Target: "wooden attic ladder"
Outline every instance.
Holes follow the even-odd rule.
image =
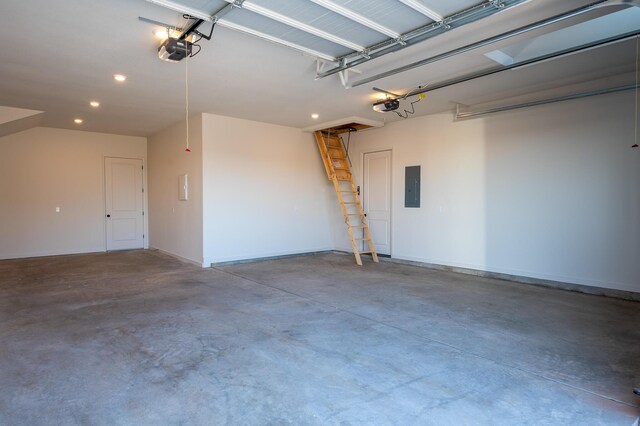
[[[328,177],[333,183],[335,190],[345,222],[357,265],[362,265],[361,255],[370,254],[374,262],[378,263],[378,258],[356,186],[354,182],[346,153],[339,135],[340,129],[329,129],[314,132],[315,137]],[[363,238],[358,237],[354,234],[354,230],[363,230]],[[361,241],[366,249],[360,252],[359,246]]]

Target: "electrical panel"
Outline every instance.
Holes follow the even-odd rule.
[[[420,186],[421,170],[421,166],[409,166],[405,168],[405,208],[420,208]]]

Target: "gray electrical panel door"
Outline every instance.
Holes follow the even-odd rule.
[[[420,208],[420,188],[421,166],[409,166],[405,168],[405,208]]]

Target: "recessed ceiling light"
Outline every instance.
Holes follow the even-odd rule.
[[[90,104],[90,106],[95,107],[93,108],[98,107],[100,106],[100,103],[97,101],[91,101]]]
[[[165,28],[161,29],[157,29],[153,31],[153,34],[158,38],[164,40],[168,38],[169,36],[169,30]]]
[[[126,80],[126,76],[125,76],[121,74],[116,74],[112,77],[118,82],[124,82]]]
[[[74,122],[77,124],[82,124],[83,122],[83,120],[79,118],[75,118],[77,119],[74,119]]]
[[[312,113],[311,117],[314,119],[318,119],[319,117],[319,115],[314,113],[313,115]]]

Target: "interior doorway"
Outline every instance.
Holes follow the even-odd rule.
[[[107,251],[142,248],[144,247],[144,211],[143,164],[141,159],[117,158],[105,157],[105,195],[106,247]]]
[[[378,254],[387,255],[391,256],[391,150],[380,151],[364,153],[363,164],[363,207],[368,221],[369,227],[376,250]]]

